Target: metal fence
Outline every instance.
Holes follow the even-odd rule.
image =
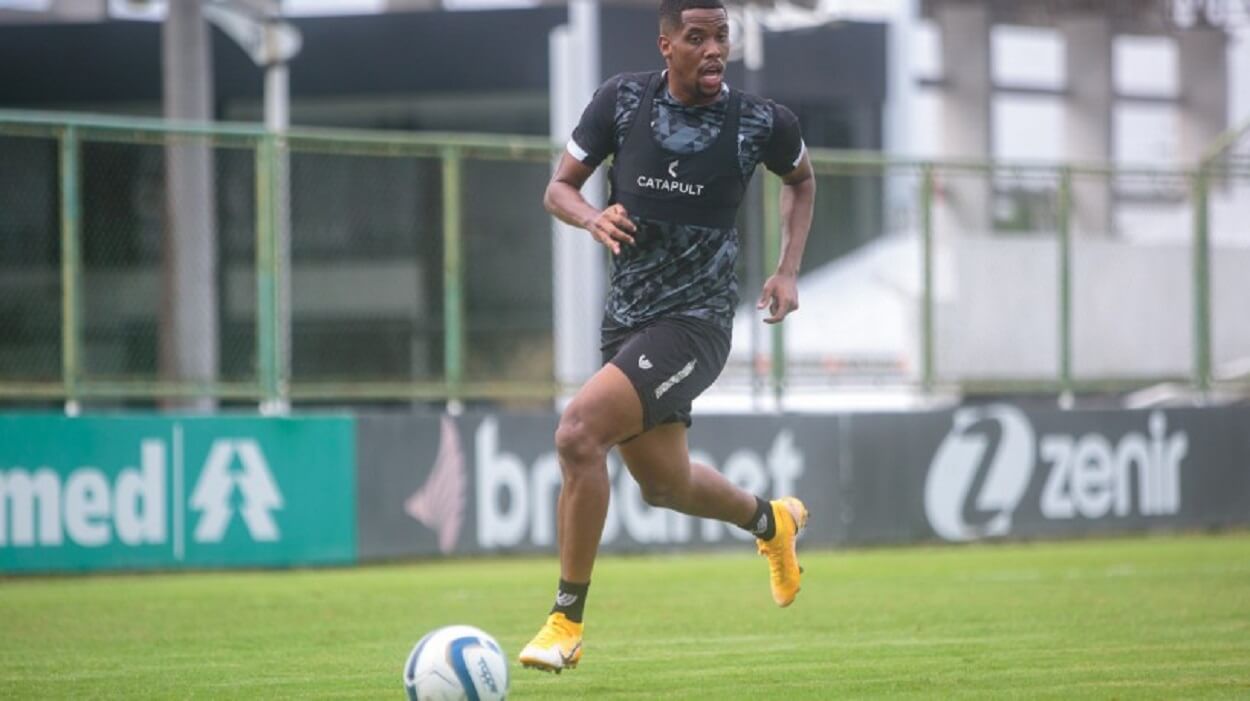
[[[139,402],[211,399],[224,402],[474,400],[543,402],[567,390],[553,380],[551,229],[539,203],[556,150],[545,139],[296,129],[279,136],[250,125],[183,125],[157,120],[0,111],[0,364],[0,400]],[[803,310],[782,326],[763,331],[742,312],[733,357],[717,387],[778,395],[859,382],[933,390],[1070,392],[1131,389],[1174,380],[1200,390],[1250,386],[1250,321],[1244,311],[1250,164],[1240,141],[1232,136],[1196,169],[919,161],[860,154],[813,152],[819,194],[803,285]],[[747,303],[780,249],[778,181],[764,178],[761,249],[753,269],[739,268]]]

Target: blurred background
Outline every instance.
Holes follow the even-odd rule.
[[[456,622],[482,626],[513,654],[532,633],[556,580],[562,464],[552,441],[565,401],[599,367],[598,331],[609,256],[583,232],[553,222],[540,203],[554,163],[596,87],[616,72],[660,69],[655,0],[0,0],[0,691],[1,698],[376,697],[399,691],[399,664],[423,631]],[[780,250],[779,178],[760,169],[740,212],[739,306],[729,366],[696,405],[688,455],[763,499],[797,494],[808,508],[800,618],[778,618],[746,530],[650,505],[615,451],[604,459],[610,493],[597,562],[591,668],[561,679],[513,675],[513,696],[608,698],[1022,697],[1173,698],[1250,694],[1250,0],[726,0],[733,30],[729,83],[788,105],[799,117],[819,186],[799,288],[803,308],[776,327],[765,326],[753,303]],[[602,203],[601,176],[584,189]]]
[[[550,168],[595,86],[616,72],[660,68],[654,2],[467,0],[0,0],[0,326],[0,401],[19,406],[186,407],[417,402],[549,407],[593,372],[606,257],[583,237],[553,224],[539,203]],[[927,407],[982,396],[1130,407],[1244,401],[1250,391],[1250,228],[1250,38],[1250,4],[1239,0],[861,0],[729,4],[736,42],[729,82],[783,103],[798,114],[819,175],[819,197],[801,282],[803,310],[778,330],[763,328],[751,304],[777,247],[775,178],[761,173],[742,212],[741,308],[730,366],[697,408],[706,411]]]

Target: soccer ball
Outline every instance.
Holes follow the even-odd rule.
[[[508,661],[501,648],[495,639],[480,629],[465,625],[454,625],[433,630],[420,639],[408,656],[403,674],[405,688],[410,701],[456,701],[470,699],[485,701],[501,701],[506,698],[509,685]]]

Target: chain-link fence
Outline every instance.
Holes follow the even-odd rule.
[[[0,338],[0,378],[16,390],[36,396],[56,397],[62,370],[62,279],[59,267],[58,142],[56,138],[39,130],[13,129],[0,135],[0,189],[0,327],[6,330]]]
[[[555,149],[542,139],[295,130],[280,138],[255,127],[175,125],[155,120],[103,119],[9,113],[0,116],[0,345],[0,400],[159,402],[547,400],[568,389],[554,382],[551,221],[539,204]],[[1250,148],[1230,137],[1200,169],[927,162],[830,152],[813,152],[819,194],[800,287],[803,308],[780,327],[764,327],[752,307],[780,246],[779,181],[768,175],[742,218],[741,298],[732,357],[714,392],[791,397],[858,385],[998,391],[1128,390],[1176,380],[1198,388],[1245,387],[1250,377],[1250,320],[1244,312],[1250,265]]]
[[[11,113],[0,120],[0,315],[8,332],[0,341],[0,396],[11,400],[213,401],[393,399],[408,400],[509,396],[552,397],[551,248],[548,217],[538,206],[553,149],[541,139],[416,136],[296,130],[283,139],[253,127],[180,125],[141,119],[90,119]]]

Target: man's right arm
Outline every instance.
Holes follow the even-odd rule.
[[[575,159],[566,151],[562,156],[544,194],[543,203],[546,210],[568,225],[587,230],[595,239],[615,254],[619,254],[621,243],[634,244],[632,234],[637,230],[624,207],[619,204],[614,204],[601,211],[588,202],[581,193],[581,188],[593,172],[592,168]]]
[[[621,243],[632,244],[635,228],[622,205],[612,205],[602,211],[590,204],[581,193],[581,189],[598,165],[616,149],[616,107],[622,76],[618,75],[608,80],[598,89],[585,109],[545,191],[543,203],[546,210],[567,224],[589,231],[594,238],[614,253],[619,255]]]

